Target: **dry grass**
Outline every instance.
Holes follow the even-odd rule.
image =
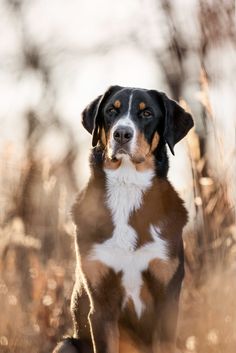
[[[1,159],[2,181],[1,205],[0,246],[1,257],[0,262],[0,295],[1,309],[0,332],[0,353],[25,353],[32,352],[37,353],[50,352],[60,336],[70,332],[72,326],[69,312],[70,296],[73,284],[74,264],[74,254],[72,237],[73,229],[66,211],[76,190],[73,174],[73,164],[71,160],[71,150],[69,145],[67,156],[58,164],[35,158],[34,153],[34,144],[28,143],[26,157],[16,165],[12,163],[12,156],[7,149]],[[185,234],[186,276],[182,294],[178,343],[179,351],[188,353],[192,352],[201,353],[236,353],[236,302],[235,298],[236,284],[235,276],[236,266],[236,233],[234,207],[228,197],[228,185],[220,183],[210,169],[205,150],[201,148],[202,142],[196,134],[192,133],[189,137],[189,149],[191,157],[196,211],[196,221],[192,232]],[[202,82],[202,104],[212,122],[212,113],[207,94],[207,83],[203,75]]]
[[[56,50],[51,52],[52,38],[45,47],[34,42],[28,22],[28,5],[32,2],[11,0],[2,2],[9,11],[6,22],[11,19],[11,29],[17,30],[17,47],[21,48],[19,57],[2,57],[3,69],[9,66],[17,77],[16,81],[32,72],[42,84],[42,97],[36,110],[25,114],[26,138],[24,142],[25,149],[21,160],[16,161],[17,146],[7,146],[0,154],[0,301],[1,305],[0,326],[0,353],[41,353],[50,352],[60,336],[70,332],[72,326],[69,311],[69,306],[74,274],[73,227],[67,212],[78,187],[74,173],[74,165],[77,155],[77,138],[57,114],[57,82],[53,67],[61,53]],[[221,132],[217,126],[210,101],[207,75],[203,68],[200,77],[200,91],[197,95],[203,111],[194,120],[203,121],[210,135],[200,136],[191,132],[188,140],[191,159],[196,212],[196,217],[192,231],[185,235],[186,275],[182,293],[178,342],[179,350],[183,353],[236,353],[236,278],[236,240],[235,207],[230,196],[233,182],[227,178],[219,180],[212,167],[216,162],[215,156],[221,157],[221,163],[216,169],[226,174],[224,159],[229,161],[232,151],[226,156],[222,148]],[[189,87],[197,76],[199,64],[208,71],[211,81],[222,88],[222,83],[234,90],[224,73],[224,52],[229,55],[223,44],[230,43],[235,50],[235,5],[233,1],[200,1],[194,12],[193,22],[197,21],[197,36],[192,39],[184,20],[184,31],[177,20],[174,2],[164,0],[159,2],[163,10],[163,21],[167,37],[162,39],[168,44],[162,53],[148,47],[149,37],[145,46],[139,40],[139,34],[132,35],[132,43],[145,53],[151,54],[161,68],[172,97],[176,99],[184,93],[184,86]],[[69,141],[64,157],[58,162],[52,162],[38,153],[38,149],[47,132],[52,130]],[[112,43],[102,43],[106,53],[111,48],[123,44],[112,39]],[[214,153],[209,154],[208,143],[210,136],[214,142]],[[72,58],[79,48],[73,48],[65,55]],[[97,57],[98,46],[94,46],[91,53]],[[84,53],[75,58],[79,63]],[[222,96],[222,108],[226,107]],[[158,20],[157,27],[159,33],[160,24]],[[235,163],[235,149],[232,156]],[[143,26],[139,25],[141,35]],[[143,14],[143,5],[139,9]],[[64,80],[64,71],[60,73]],[[150,6],[148,1],[145,6]]]

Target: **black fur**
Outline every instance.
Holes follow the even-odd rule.
[[[181,285],[184,275],[184,257],[182,237],[182,230],[187,221],[187,213],[180,198],[167,179],[169,165],[166,144],[174,155],[174,147],[187,133],[193,125],[192,117],[174,101],[168,98],[164,93],[152,90],[128,88],[117,86],[110,86],[106,92],[95,99],[82,113],[82,122],[84,127],[92,136],[93,149],[90,157],[91,175],[87,188],[78,196],[72,211],[74,221],[77,227],[76,244],[78,265],[71,306],[74,325],[74,338],[66,338],[55,348],[54,353],[93,353],[93,344],[95,343],[97,353],[113,353],[108,343],[110,333],[116,332],[117,327],[125,328],[136,344],[140,345],[141,352],[152,352],[173,353],[178,313],[178,304]],[[112,127],[120,118],[124,117],[128,112],[140,135],[144,136],[144,142],[151,146],[155,135],[159,135],[159,140],[152,151],[154,158],[156,175],[150,188],[144,195],[142,205],[130,215],[129,224],[138,234],[137,247],[141,247],[152,240],[148,230],[151,224],[162,224],[162,238],[168,242],[169,257],[168,261],[171,265],[178,259],[178,264],[167,283],[159,278],[160,271],[159,266],[156,272],[148,267],[142,274],[143,283],[147,292],[147,307],[140,321],[130,305],[123,309],[122,304],[124,296],[124,289],[122,285],[122,272],[117,273],[110,268],[100,279],[99,285],[94,287],[89,275],[93,276],[98,267],[86,271],[88,275],[85,280],[87,255],[94,244],[102,243],[110,238],[114,228],[110,211],[107,206],[105,194],[106,186],[104,167],[106,159],[106,148],[102,139],[102,131],[107,138]],[[132,106],[128,103],[131,93],[133,98]],[[91,335],[90,324],[93,332],[93,340]],[[141,109],[140,102],[145,102]]]
[[[157,148],[154,152],[156,167],[156,172],[159,177],[166,177],[169,165],[167,153],[165,145],[167,143],[172,154],[174,154],[174,145],[181,140],[193,126],[193,120],[190,114],[185,111],[179,104],[167,97],[164,93],[154,90],[128,88],[117,86],[111,86],[104,94],[99,96],[92,102],[88,106],[82,113],[82,121],[83,125],[92,136],[92,146],[98,145],[101,128],[104,127],[106,133],[118,119],[127,111],[128,99],[131,92],[135,92],[136,108],[141,100],[147,102],[147,110],[151,110],[152,117],[147,119],[141,118],[139,109],[132,109],[131,113],[132,119],[138,127],[140,131],[144,133],[147,140],[150,143],[156,130],[161,138]],[[111,113],[108,113],[109,108],[113,107],[116,98],[126,103],[121,106],[121,108]]]
[[[53,353],[93,353],[93,351],[92,346],[87,343],[85,342],[87,341],[77,339],[72,337],[66,337],[68,338],[64,338],[57,346],[54,350]]]

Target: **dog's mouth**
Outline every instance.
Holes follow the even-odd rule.
[[[115,162],[120,161],[124,158],[129,158],[131,162],[135,164],[139,164],[145,161],[145,157],[143,156],[139,156],[132,154],[128,146],[126,147],[122,146],[119,146],[114,149],[113,153],[110,154],[110,156],[108,156],[112,162]]]
[[[119,145],[121,144],[116,144],[111,147],[109,147],[108,150],[108,156],[111,160],[115,159],[117,160],[122,159],[124,155],[129,156],[131,155],[130,148],[131,147],[127,144]]]
[[[125,156],[127,156],[131,157],[131,154],[129,148],[119,147],[120,148],[116,148],[112,156],[112,157],[117,159],[121,159]]]
[[[144,137],[137,136],[140,137],[138,139],[136,135],[136,139],[135,137],[126,142],[118,142],[113,139],[109,140],[106,149],[107,158],[112,162],[120,164],[123,161],[121,160],[125,160],[129,159],[133,164],[138,165],[139,165],[145,162],[150,155],[151,151],[151,148],[144,138]]]

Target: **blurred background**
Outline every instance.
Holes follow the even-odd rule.
[[[71,292],[73,284],[75,260],[73,244],[73,225],[70,218],[70,209],[76,194],[86,183],[89,176],[88,157],[90,146],[90,135],[81,127],[80,113],[87,104],[112,84],[158,89],[164,91],[194,115],[195,127],[184,141],[176,145],[176,156],[170,159],[170,179],[185,201],[190,219],[184,233],[186,275],[181,298],[178,338],[178,352],[189,353],[236,353],[236,229],[235,225],[236,177],[235,133],[236,129],[236,56],[235,4],[233,0],[85,0],[0,0],[0,213],[0,353],[45,353],[50,351],[62,335],[73,333],[69,309]]]

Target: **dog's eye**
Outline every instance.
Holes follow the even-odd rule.
[[[107,113],[111,115],[112,114],[116,113],[117,111],[118,110],[114,107],[112,106],[107,109]]]
[[[148,110],[144,110],[141,114],[142,117],[147,118],[151,117],[152,115],[152,113]]]

